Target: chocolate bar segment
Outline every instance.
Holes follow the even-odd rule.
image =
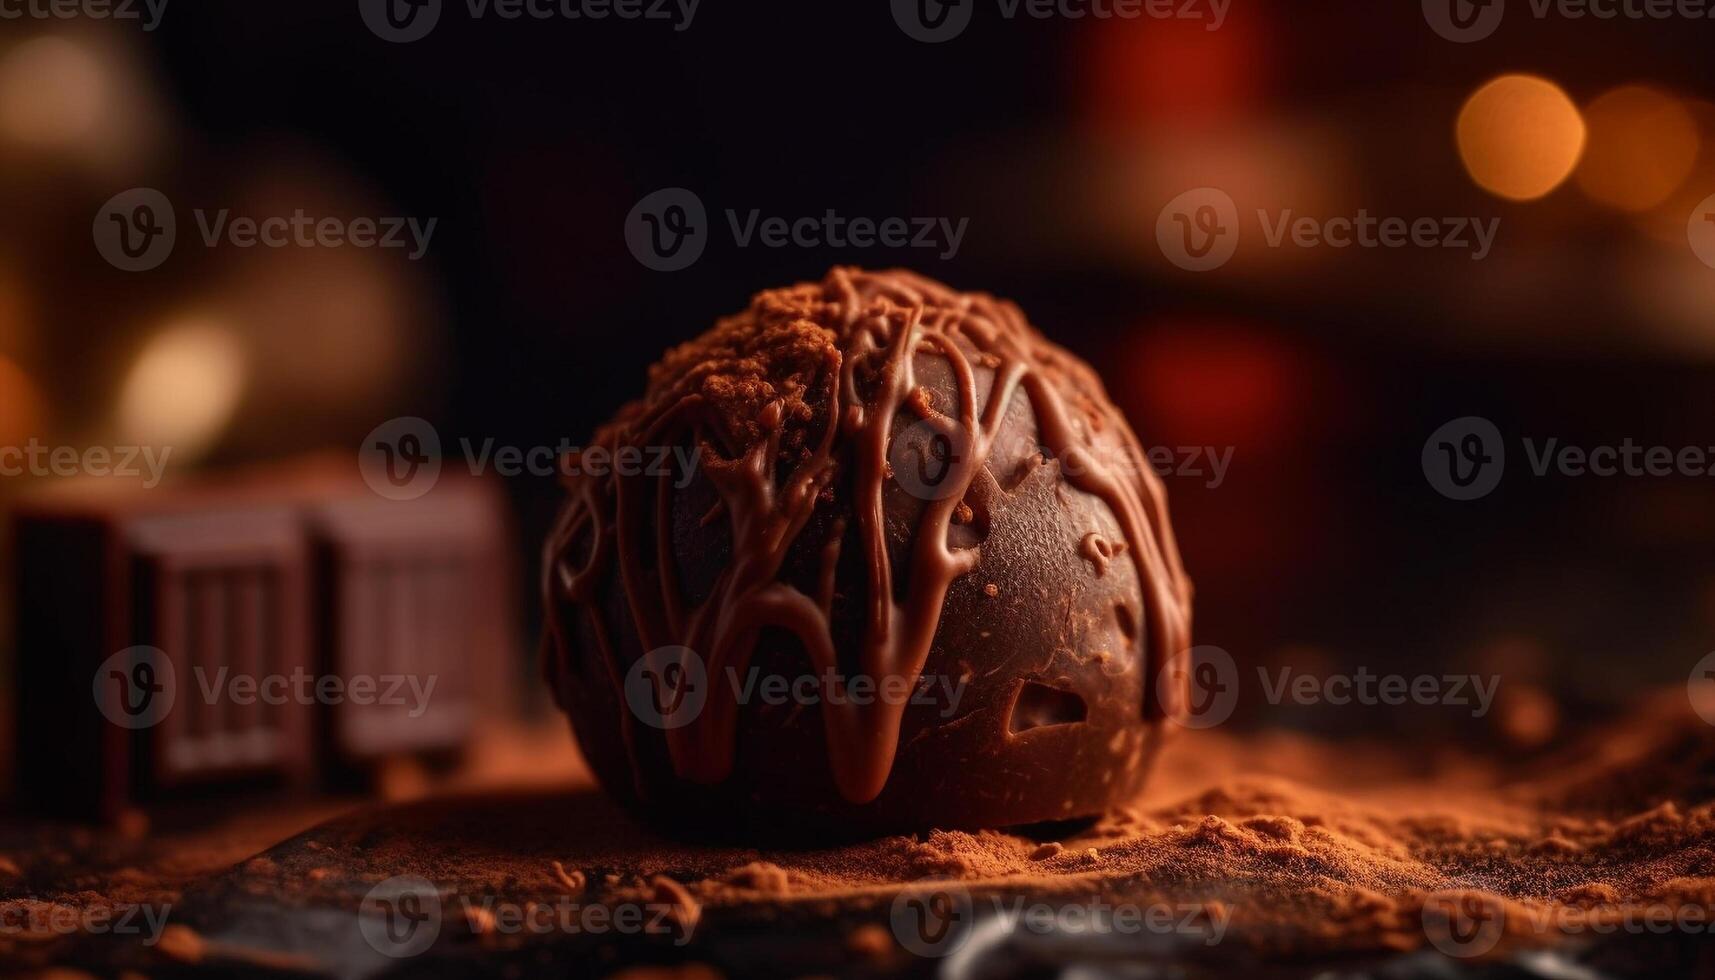
[[[503,503],[495,486],[451,474],[419,501],[390,501],[372,494],[351,466],[316,460],[167,489],[80,483],[52,490],[21,507],[16,521],[19,781],[24,802],[48,811],[113,818],[128,807],[169,801],[217,787],[294,787],[317,781],[347,785],[391,754],[455,757],[471,738],[481,717],[504,706],[517,651]]]
[[[133,563],[134,639],[171,657],[178,686],[177,705],[144,734],[145,751],[132,775],[144,794],[211,781],[275,773],[299,783],[310,776],[309,705],[295,688],[312,667],[308,637],[307,550],[296,513],[288,508],[178,515],[137,520],[127,533]]]
[[[486,487],[474,480],[444,482],[426,497],[411,501],[356,498],[325,503],[311,509],[310,526],[317,557],[322,664],[327,673],[374,686],[357,696],[323,707],[322,755],[333,770],[360,768],[392,753],[450,753],[467,742],[479,717],[497,696],[516,638],[506,611],[509,575],[500,508]]]

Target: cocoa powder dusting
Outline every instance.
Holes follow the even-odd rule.
[[[1521,767],[1442,751],[1429,769],[1420,749],[1369,742],[1327,743],[1297,734],[1202,731],[1170,742],[1146,796],[1091,823],[1033,833],[936,831],[807,849],[672,841],[625,819],[581,776],[575,786],[476,793],[377,808],[329,821],[254,858],[230,854],[224,875],[212,865],[151,864],[69,878],[53,877],[67,862],[11,851],[0,915],[12,927],[0,940],[0,952],[51,951],[50,918],[131,902],[172,902],[177,916],[182,893],[218,876],[248,900],[278,903],[283,917],[305,908],[349,909],[354,895],[390,875],[419,875],[481,907],[486,896],[520,904],[647,902],[665,909],[673,935],[696,938],[733,921],[776,920],[792,911],[848,922],[839,934],[849,954],[880,960],[900,954],[884,931],[892,898],[926,880],[957,879],[975,896],[1038,895],[1067,900],[1190,903],[1231,924],[1225,941],[1276,956],[1373,954],[1424,947],[1427,902],[1479,902],[1503,912],[1508,942],[1547,946],[1559,935],[1533,925],[1573,909],[1591,923],[1615,922],[1630,906],[1708,909],[1715,900],[1715,732],[1693,714],[1677,689],[1562,751]],[[174,926],[150,955],[172,963],[298,963],[235,936]],[[575,751],[532,753],[533,764],[574,770]],[[478,942],[491,926],[479,916],[458,926]]]

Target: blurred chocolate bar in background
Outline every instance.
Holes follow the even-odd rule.
[[[409,759],[440,766],[456,762],[483,720],[512,707],[519,647],[508,519],[500,489],[486,481],[449,474],[418,500],[386,500],[370,491],[349,461],[316,458],[151,490],[110,480],[65,484],[22,504],[15,519],[18,793],[24,807],[101,817],[217,791],[362,787],[389,761]]]

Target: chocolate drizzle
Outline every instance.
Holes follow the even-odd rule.
[[[702,520],[728,522],[732,557],[701,601],[687,600],[675,575],[672,473],[580,475],[568,481],[569,496],[545,551],[550,677],[566,670],[576,644],[563,610],[577,607],[589,622],[605,675],[621,701],[625,670],[599,609],[601,584],[616,565],[625,606],[644,650],[679,646],[698,653],[711,680],[747,668],[765,629],[784,629],[796,637],[829,690],[821,703],[830,767],[841,796],[855,804],[875,799],[885,786],[897,751],[904,702],[845,698],[832,616],[842,544],[861,546],[865,605],[856,644],[857,672],[878,682],[893,677],[914,685],[923,671],[950,587],[980,561],[981,545],[952,547],[948,529],[972,519],[968,499],[1004,492],[986,470],[1009,407],[1022,392],[1034,408],[1043,464],[1057,465],[1066,483],[1106,502],[1126,540],[1103,543],[1102,562],[1129,555],[1143,584],[1147,650],[1144,716],[1157,718],[1183,710],[1182,672],[1163,673],[1165,658],[1183,658],[1189,642],[1190,592],[1168,522],[1163,489],[1126,424],[1087,366],[1040,336],[1013,305],[979,294],[962,294],[914,274],[838,268],[821,283],[759,294],[748,313],[724,321],[710,337],[676,350],[653,373],[649,393],[598,432],[592,444],[614,454],[625,448],[689,444],[720,501]],[[914,415],[949,447],[946,469],[927,500],[899,571],[889,556],[885,499],[896,420]],[[664,732],[675,775],[708,785],[721,782],[732,771],[739,702],[718,684],[692,723]],[[853,497],[819,551],[820,570],[809,592],[782,580],[789,549],[844,477]],[[917,380],[917,360],[941,357],[953,377],[957,403],[943,406]],[[737,336],[751,346],[723,353],[746,373],[746,385],[712,369],[704,347]],[[769,330],[789,326],[792,350],[771,354]],[[621,711],[627,752],[636,755],[636,719]],[[979,368],[992,373],[985,402],[980,396]],[[588,559],[574,568],[580,541]],[[789,371],[767,362],[789,357]]]

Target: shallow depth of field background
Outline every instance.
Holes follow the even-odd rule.
[[[1438,709],[1313,712],[1247,701],[1241,722],[1506,737],[1524,750],[1646,687],[1680,682],[1715,641],[1715,478],[1534,477],[1519,440],[1715,447],[1715,274],[1688,245],[1687,219],[1715,189],[1715,106],[1708,60],[1715,21],[1537,18],[1520,2],[1490,39],[1457,45],[1435,34],[1417,4],[1233,2],[1219,31],[1198,20],[1004,20],[986,3],[956,41],[923,45],[897,28],[885,3],[702,3],[688,31],[658,21],[478,20],[454,2],[426,40],[389,45],[366,29],[352,2],[264,4],[174,0],[153,33],[129,24],[9,19],[0,29],[0,445],[170,442],[176,473],[343,446],[400,414],[430,418],[451,450],[463,439],[524,447],[579,440],[641,386],[647,364],[762,288],[821,276],[831,264],[905,265],[953,285],[1011,296],[1047,334],[1094,361],[1147,445],[1233,447],[1231,469],[1217,488],[1208,474],[1167,477],[1178,535],[1197,588],[1197,636],[1246,665],[1291,664],[1308,671],[1504,671],[1511,703],[1477,725]],[[438,222],[422,260],[389,250],[203,247],[190,210],[256,215],[409,215]],[[1501,220],[1493,250],[1268,247],[1256,230],[1255,212]],[[774,216],[969,218],[961,250],[737,247],[726,210]],[[91,245],[91,216],[118,191],[158,187],[179,209],[179,243],[169,262],[149,273],[118,272]],[[639,198],[674,185],[697,193],[717,226],[701,260],[680,273],[651,272],[627,251],[621,225]],[[1476,502],[1436,494],[1419,465],[1424,440],[1444,421],[1471,414],[1494,421],[1513,455],[1500,489]],[[1245,227],[1235,259],[1210,273],[1181,272],[1156,247],[1156,219],[1170,198],[1205,185],[1232,195]],[[1520,95],[1463,157],[1454,131],[1467,98],[1494,79],[1522,72],[1554,84],[1568,111]],[[526,582],[558,492],[552,479],[513,479]],[[0,479],[0,510],[33,481]],[[523,596],[518,615],[534,629],[535,597]]]

